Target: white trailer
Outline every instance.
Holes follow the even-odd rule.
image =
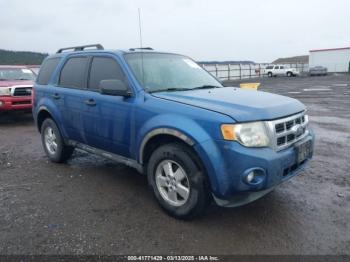
[[[309,68],[316,66],[323,66],[327,68],[329,73],[330,72],[349,72],[350,68],[350,47],[347,47],[343,48],[320,49],[310,50],[309,53]]]

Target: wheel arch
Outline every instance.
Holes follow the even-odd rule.
[[[50,118],[54,121],[56,122],[52,114],[48,109],[47,107],[43,106],[39,108],[36,120],[36,124],[39,132],[41,132],[41,127],[45,119]]]
[[[38,129],[39,133],[41,133],[41,127],[45,119],[50,118],[54,121],[57,126],[63,137],[67,137],[65,135],[65,129],[61,126],[59,124],[60,119],[60,115],[54,114],[55,110],[52,111],[51,109],[46,106],[41,106],[38,110],[38,112],[36,116],[36,125]]]
[[[161,145],[170,142],[179,142],[187,145],[191,147],[195,144],[194,140],[182,132],[178,130],[171,128],[156,128],[146,134],[141,143],[138,155],[139,162],[142,164],[146,163],[150,156],[152,150]]]
[[[204,176],[205,180],[205,184],[209,191],[212,192],[212,183],[217,184],[208,173],[208,165],[204,163],[200,153],[195,146],[199,144],[194,141],[194,140],[185,134],[177,130],[170,128],[158,128],[148,133],[144,139],[141,145],[140,150],[140,156],[139,161],[143,167],[144,173],[147,169],[148,163],[153,151],[160,146],[168,144],[175,143],[185,146],[195,164],[201,171]]]

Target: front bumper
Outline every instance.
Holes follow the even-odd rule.
[[[281,183],[300,173],[312,156],[311,154],[304,162],[297,164],[296,150],[293,145],[283,150],[277,152],[270,148],[247,148],[235,142],[221,140],[216,142],[215,140],[217,151],[212,151],[213,153],[204,164],[207,168],[210,162],[212,166],[207,169],[214,199],[220,206],[239,206],[253,201],[268,193]],[[264,174],[264,178],[260,183],[253,185],[245,183],[244,178],[248,170],[256,168],[262,170]],[[312,151],[314,146],[314,134],[310,129],[310,133],[297,143],[302,143],[308,140],[311,141]]]
[[[12,97],[14,96],[0,96],[0,111],[5,111],[24,110],[30,110],[32,107],[32,97],[30,96]]]

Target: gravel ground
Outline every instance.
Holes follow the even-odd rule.
[[[33,124],[31,115],[11,114],[0,115],[0,254],[204,254],[350,254],[350,117],[350,75],[338,75],[323,77],[307,77],[262,79],[261,90],[298,98],[308,106],[311,124],[317,135],[315,155],[313,160],[303,173],[278,187],[274,192],[255,202],[239,208],[228,209],[211,206],[205,216],[194,221],[186,222],[173,219],[162,212],[153,199],[145,178],[132,169],[86,153],[76,152],[73,159],[66,164],[55,164],[48,162],[41,147],[40,136]]]

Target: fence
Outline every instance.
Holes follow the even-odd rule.
[[[271,64],[201,64],[202,67],[217,78],[221,80],[232,80],[249,78],[264,77],[268,75],[265,72],[265,67]],[[293,68],[297,69],[300,73],[308,72],[308,64],[299,63],[295,64],[278,64],[289,68]]]

